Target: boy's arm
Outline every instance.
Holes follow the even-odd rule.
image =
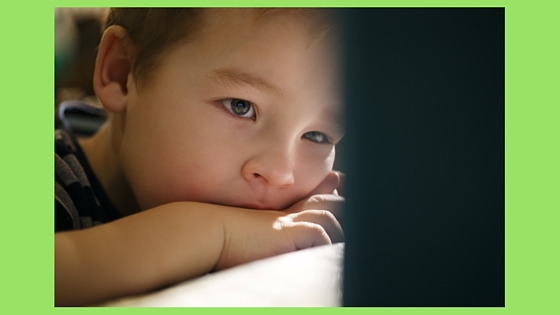
[[[116,297],[139,293],[208,272],[220,255],[224,236],[223,226],[216,216],[217,212],[211,205],[188,203],[173,203],[139,213],[110,223],[84,230],[55,233],[55,305],[80,305],[97,302]]]
[[[81,305],[95,303],[122,296],[141,293],[204,274],[214,269],[222,269],[250,261],[304,248],[342,241],[342,230],[335,218],[327,211],[305,210],[304,204],[298,203],[287,211],[273,211],[253,210],[190,202],[179,202],[161,206],[106,224],[85,230],[55,233],[55,305]]]

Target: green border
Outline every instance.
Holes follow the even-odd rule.
[[[529,5],[512,1],[460,1],[452,6],[485,6],[506,7],[506,308],[445,309],[423,308],[402,309],[398,308],[362,309],[311,309],[295,310],[296,313],[345,313],[414,313],[437,314],[481,312],[490,313],[550,314],[559,311],[556,302],[559,290],[558,227],[560,205],[558,201],[560,148],[558,77],[560,72],[558,35],[560,4],[552,1],[531,1]],[[0,20],[2,33],[2,59],[3,123],[0,127],[0,137],[7,146],[3,155],[1,172],[2,194],[4,198],[2,239],[2,301],[8,312],[30,309],[35,309],[42,314],[46,311],[65,312],[65,309],[53,309],[53,276],[52,199],[53,187],[52,126],[54,37],[53,32],[53,8],[57,6],[75,6],[79,1],[56,1],[52,4],[38,2],[34,5],[10,1],[3,9],[3,16]],[[420,6],[450,6],[449,1],[284,1],[269,1],[265,2],[244,0],[212,2],[221,6]],[[79,6],[130,5],[150,5],[144,1],[83,1]],[[209,5],[204,1],[162,1],[157,5]],[[195,309],[196,313],[217,312],[212,309]],[[284,312],[284,309],[267,309],[269,313]],[[258,314],[259,310],[242,310]],[[216,310],[224,313],[232,310]]]

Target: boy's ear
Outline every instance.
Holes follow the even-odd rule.
[[[95,93],[105,108],[111,112],[121,112],[126,108],[128,92],[127,85],[131,71],[131,63],[130,56],[124,42],[124,38],[126,35],[126,30],[120,26],[113,25],[106,29],[101,40],[99,48],[94,72],[93,85]]]

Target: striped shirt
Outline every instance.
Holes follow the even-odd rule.
[[[74,230],[82,229],[112,221],[120,217],[103,190],[75,138],[65,130],[55,129],[55,231]]]

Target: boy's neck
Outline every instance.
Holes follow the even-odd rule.
[[[138,212],[140,208],[121,169],[116,153],[113,148],[111,130],[113,124],[109,121],[101,127],[101,129],[91,137],[79,140],[88,161],[110,201],[122,216],[126,216]]]

